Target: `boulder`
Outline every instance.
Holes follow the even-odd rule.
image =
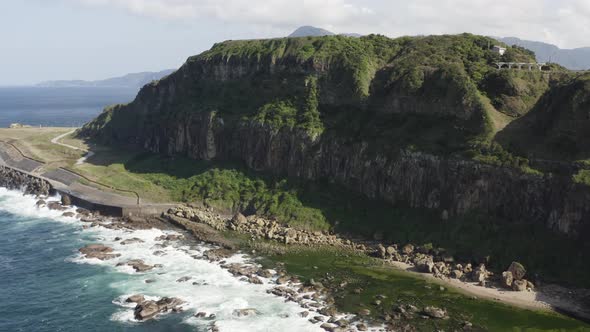
[[[58,202],[54,201],[47,203],[47,207],[51,210],[63,211],[67,209]]]
[[[144,301],[136,306],[134,310],[134,315],[135,319],[140,320],[147,320],[152,318],[156,316],[161,310],[158,304],[154,301]]]
[[[392,246],[388,246],[386,249],[386,251],[387,255],[392,256],[395,252],[396,254],[396,248]]]
[[[47,204],[45,200],[41,199],[36,202],[36,206],[41,207],[46,205]]]
[[[526,270],[523,265],[517,262],[512,262],[507,271],[511,272],[514,280],[522,280],[526,274]]]
[[[176,282],[180,283],[185,282],[186,282],[192,279],[190,276],[184,276],[186,277],[182,277],[176,280]]]
[[[209,260],[210,261],[219,261],[230,257],[233,253],[231,250],[223,248],[218,248],[220,249],[212,249],[205,252],[204,252],[203,256]]]
[[[402,253],[408,255],[412,254],[414,251],[414,246],[411,244],[406,244],[406,245],[402,247]]]
[[[130,266],[137,272],[143,272],[151,270],[156,266],[147,265],[144,261],[139,259],[134,259],[136,260],[130,260],[125,263],[121,263],[117,264],[117,266],[121,266],[125,265]]]
[[[319,327],[323,329],[329,332],[333,332],[337,326],[330,323],[324,323]]]
[[[424,273],[432,273],[435,265],[431,256],[427,256],[416,261],[415,265],[418,271]]]
[[[130,238],[132,239],[127,239],[119,243],[122,245],[126,245],[136,243],[144,243],[144,241],[138,238]]]
[[[248,222],[247,218],[242,214],[238,212],[233,217],[231,221],[234,225],[238,225],[245,224]]]
[[[371,313],[372,312],[368,309],[362,309],[357,313],[361,316],[369,316]]]
[[[356,327],[358,330],[359,331],[367,331],[368,329],[367,325],[364,324],[364,323],[360,323],[356,325]]]
[[[376,251],[376,256],[380,258],[386,258],[387,251],[385,247],[381,244],[378,244]]]
[[[527,281],[525,280],[514,280],[512,284],[512,289],[515,291],[526,291],[527,287]]]
[[[99,244],[90,244],[82,248],[78,251],[87,258],[96,258],[102,260],[107,260],[115,258],[120,256],[120,254],[113,254],[113,249],[109,247]]]
[[[432,306],[428,306],[424,308],[423,312],[426,316],[437,319],[446,319],[448,318],[447,313],[445,310]]]
[[[506,271],[502,273],[502,279],[501,277],[502,282],[502,286],[507,288],[511,288],[514,280],[512,273],[513,272],[507,271]]]
[[[452,271],[451,272],[451,277],[455,279],[460,279],[463,275],[463,271],[459,270],[460,269],[456,269]]]
[[[73,212],[66,212],[61,215],[64,217],[74,217],[77,215]]]
[[[144,296],[140,294],[135,294],[137,295],[133,295],[127,298],[125,302],[130,303],[141,303],[145,301],[145,297]]]
[[[61,198],[61,204],[64,206],[71,206],[72,204],[71,197],[68,195],[62,195]]]
[[[194,317],[199,318],[205,318],[207,316],[206,312],[199,312],[195,314]]]
[[[473,281],[480,283],[481,286],[485,285],[486,280],[488,276],[488,272],[486,269],[484,264],[480,264],[480,266],[474,271],[473,272]]]

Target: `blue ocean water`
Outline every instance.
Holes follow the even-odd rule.
[[[209,331],[213,323],[222,331],[321,331],[320,327],[312,324],[297,314],[302,310],[298,305],[267,293],[275,284],[269,279],[262,285],[254,285],[238,279],[216,264],[203,259],[203,254],[210,246],[192,241],[160,241],[160,236],[177,232],[173,230],[115,230],[102,227],[85,228],[84,223],[74,218],[60,216],[62,212],[36,207],[34,197],[0,188],[0,331],[46,332],[55,331],[73,332],[84,331],[133,331],[160,332]],[[183,313],[168,313],[146,322],[137,322],[133,316],[134,305],[125,303],[125,299],[134,294],[143,294],[148,299],[156,300],[164,296],[180,298],[186,302]],[[113,248],[121,257],[106,261],[83,258],[77,250],[88,243],[101,243]],[[161,268],[138,274],[130,266],[117,266],[132,259],[141,259],[151,265],[161,264]],[[260,313],[252,317],[238,317],[235,310],[253,308]],[[247,256],[237,255],[228,259],[228,263],[249,263]],[[120,239],[139,238],[142,242],[123,245]],[[214,319],[193,317],[198,312],[216,315]],[[190,278],[189,282],[178,282],[183,277]]]
[[[136,89],[114,88],[53,88],[31,87],[0,87],[0,128],[6,127],[13,123],[18,123],[35,126],[80,126],[97,116],[106,106],[118,103],[126,103],[132,101],[138,92]]]
[[[92,240],[93,234],[85,234],[74,224],[59,222],[47,216],[39,215],[19,215],[4,210],[7,204],[12,204],[19,198],[15,193],[7,195],[4,190],[0,194],[0,331],[155,331],[195,331],[194,327],[184,324],[179,324],[178,317],[169,317],[144,324],[124,324],[110,319],[117,308],[112,302],[120,293],[110,284],[127,281],[131,278],[127,274],[110,271],[104,266],[76,264],[68,260],[81,247]]]

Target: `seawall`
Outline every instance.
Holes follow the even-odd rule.
[[[144,217],[158,216],[175,205],[173,204],[138,204],[134,205],[100,202],[87,196],[84,193],[73,190],[70,186],[39,176],[34,175],[30,173],[10,166],[0,166],[0,187],[4,187],[11,190],[20,190],[29,195],[47,196],[56,194],[69,196],[73,205],[93,211],[98,212],[104,216],[121,217],[127,216]]]

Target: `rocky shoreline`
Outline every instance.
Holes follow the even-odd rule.
[[[170,224],[186,229],[198,240],[220,246],[205,253],[204,257],[210,261],[215,262],[239,279],[253,284],[270,283],[277,284],[267,292],[298,304],[303,308],[299,315],[329,331],[343,331],[353,329],[360,331],[368,330],[377,323],[371,320],[369,308],[353,314],[339,313],[334,304],[334,290],[340,285],[331,285],[328,280],[312,281],[303,285],[296,277],[291,276],[280,266],[273,270],[266,270],[255,264],[226,264],[224,260],[236,252],[236,246],[218,233],[226,231],[232,231],[250,236],[252,240],[263,239],[283,244],[313,247],[330,246],[350,250],[380,259],[385,263],[399,262],[411,265],[416,272],[427,273],[442,280],[454,279],[466,282],[476,282],[483,287],[492,287],[516,291],[534,291],[535,285],[525,279],[526,269],[516,261],[504,271],[494,273],[487,270],[484,264],[458,263],[442,249],[411,245],[386,244],[375,241],[356,241],[326,232],[300,230],[287,227],[275,220],[269,220],[253,215],[247,217],[239,213],[232,216],[224,216],[208,209],[191,206],[178,206],[159,217],[147,218],[111,218],[80,208],[72,212],[71,200],[66,194],[58,202],[47,197],[54,191],[48,182],[30,175],[5,167],[0,167],[0,186],[22,191],[26,194],[39,196],[37,206],[63,212],[64,217],[74,217],[85,223],[84,228],[97,227],[132,230],[169,227]],[[396,326],[407,317],[422,317],[426,319],[449,319],[445,308],[430,307],[418,308],[411,305],[394,307],[385,317],[385,326]],[[137,302],[135,309],[136,320],[150,319],[161,313],[182,311],[182,299],[163,299]],[[106,260],[119,257],[112,249],[97,244],[81,248],[80,253],[86,257]],[[138,272],[148,271],[158,266],[151,266],[140,260],[132,260],[125,263]],[[195,317],[212,319],[211,331],[216,331],[214,321],[208,313],[198,312]],[[253,315],[257,312],[253,309],[239,315]],[[135,239],[121,239],[122,243],[132,243]],[[175,241],[181,238],[165,238],[161,241]],[[465,322],[465,329],[470,329],[471,323]],[[378,306],[381,301],[377,297],[374,302]],[[575,312],[578,317],[584,317]]]
[[[557,311],[585,321],[590,318],[590,311],[586,304],[590,295],[590,291],[583,289],[571,289],[556,285],[543,285],[542,294],[533,280],[526,280],[527,272],[523,265],[515,261],[503,271],[491,271],[486,268],[485,262],[458,262],[443,249],[426,246],[387,244],[376,241],[359,241],[358,239],[344,238],[329,232],[308,231],[289,228],[274,220],[269,220],[253,215],[246,217],[238,213],[232,216],[219,214],[212,209],[192,206],[178,206],[162,216],[168,220],[184,219],[192,225],[203,224],[219,231],[233,231],[250,236],[252,241],[263,240],[273,241],[282,244],[311,247],[331,246],[377,258],[387,265],[432,277],[457,288],[462,284],[469,287],[469,293],[496,301],[508,303],[522,307]],[[519,293],[532,294],[532,300],[515,301]],[[399,317],[399,310],[394,310],[388,317]],[[424,309],[413,312],[424,314]],[[339,285],[331,285],[335,290]],[[543,299],[540,303],[536,298]]]
[[[366,241],[360,244],[352,239],[346,239],[328,232],[301,230],[287,227],[276,221],[266,219],[253,215],[246,217],[239,212],[230,218],[221,215],[210,210],[186,206],[181,206],[170,210],[164,217],[170,220],[178,217],[205,224],[219,231],[235,231],[239,233],[251,235],[252,239],[262,239],[275,241],[281,243],[308,246],[333,246],[349,249],[381,259],[385,262],[401,262],[415,267],[416,271],[430,274],[440,279],[454,279],[477,282],[483,288],[491,282],[495,285],[503,285],[505,289],[511,289],[515,291],[533,291],[535,287],[532,281],[524,279],[526,271],[522,264],[514,262],[504,271],[497,274],[487,270],[484,263],[476,264],[469,262],[459,263],[443,249],[425,246],[421,246],[392,244],[386,245],[376,241]]]

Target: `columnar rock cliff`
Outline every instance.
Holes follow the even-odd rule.
[[[484,37],[463,35],[434,37],[389,39],[382,36],[301,38],[217,43],[210,51],[191,58],[178,71],[159,82],[145,86],[132,104],[112,106],[80,132],[109,144],[134,145],[156,153],[185,155],[195,159],[243,161],[251,169],[310,180],[327,179],[371,197],[410,207],[437,209],[444,215],[455,215],[473,211],[488,214],[513,222],[539,223],[576,237],[588,231],[590,188],[571,181],[571,174],[559,175],[529,171],[527,159],[521,157],[497,162],[498,154],[492,143],[495,134],[504,127],[498,119],[508,122],[534,109],[535,104],[551,89],[558,75],[539,72],[498,74],[492,62],[500,58],[486,47],[493,42]],[[525,61],[529,54],[511,48],[506,56]]]

